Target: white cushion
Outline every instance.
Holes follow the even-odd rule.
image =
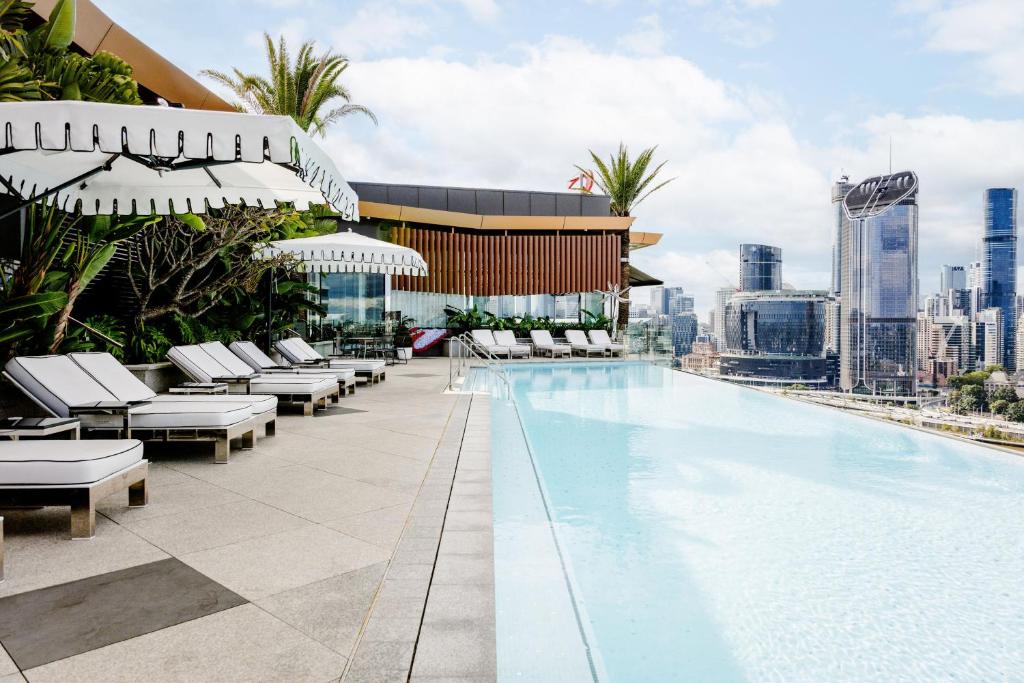
[[[126,368],[111,354],[103,352],[80,352],[67,354],[69,358],[102,385],[119,400],[128,401],[148,400],[152,399],[157,395],[149,387]]]
[[[70,417],[69,407],[102,401],[114,401],[119,400],[81,368],[65,356],[25,356],[11,359],[5,366],[5,371],[35,400],[55,415],[61,417]]]
[[[476,342],[486,347],[492,347],[498,344],[494,336],[490,330],[482,329],[477,330],[472,330],[471,334]]]
[[[227,369],[230,374],[238,376],[246,376],[251,374],[255,371],[251,366],[233,353],[220,342],[206,342],[198,346],[205,351],[221,365]]]
[[[317,360],[323,360],[323,357],[319,354],[300,337],[290,337],[292,338],[283,339],[275,343],[275,347],[281,352],[283,356],[293,363],[299,363]]]
[[[579,330],[566,330],[565,335],[567,340],[571,345],[573,347],[578,349],[582,348],[588,350],[604,350],[604,346],[590,343],[585,334]]]
[[[261,376],[251,382],[250,387],[253,392],[280,395],[303,395],[337,388],[338,380],[335,376],[291,374]]]
[[[250,341],[236,341],[229,344],[229,350],[250,366],[253,370],[259,370],[277,367],[278,365],[255,344]]]
[[[184,345],[172,347],[167,354],[168,359],[196,382],[212,382],[215,377],[235,376],[212,357],[204,350],[197,345]]]
[[[549,331],[545,330],[531,330],[530,333],[531,339],[536,346],[543,347],[547,347],[554,346],[554,342]]]
[[[0,487],[39,486],[50,486],[94,483],[142,461],[143,449],[141,442],[133,439],[120,440],[42,440],[7,442],[0,442]]]
[[[155,396],[152,401],[156,403],[176,402],[181,403],[226,403],[245,404],[249,406],[253,415],[261,415],[275,410],[278,403],[277,397],[272,395],[254,394],[164,394]]]
[[[355,372],[364,372],[371,371],[375,372],[384,370],[386,366],[386,361],[382,360],[366,359],[350,359],[345,358],[341,359],[330,359],[330,369],[349,369]]]
[[[253,414],[249,404],[243,401],[227,402],[196,402],[167,400],[139,406],[129,409],[131,428],[150,429],[222,428],[232,426],[251,418]],[[94,428],[120,428],[123,423],[123,416],[119,414],[80,415],[83,426]]]

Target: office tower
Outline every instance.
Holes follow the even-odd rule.
[[[901,395],[916,395],[916,336],[917,296],[918,178],[913,172],[906,171],[869,178],[861,182],[849,192],[844,200],[841,248],[842,270],[840,385],[846,391]]]
[[[939,293],[945,294],[951,289],[959,290],[966,289],[967,285],[967,274],[964,266],[956,265],[942,265],[940,268],[940,278]]]
[[[848,176],[844,174],[832,185],[831,198],[833,211],[832,216],[832,233],[833,237],[832,256],[832,273],[831,292],[834,297],[841,293],[841,275],[840,271],[841,261],[841,236],[843,217],[842,203],[849,190],[853,188]]]
[[[1016,332],[1016,342],[1015,346],[1016,360],[1016,368],[1024,368],[1024,318],[1018,316]]]
[[[651,288],[651,300],[650,304],[652,309],[657,316],[665,313],[663,309],[664,295],[664,286],[655,286]]]
[[[840,328],[840,304],[838,298],[834,298],[830,297],[826,302],[825,307],[825,346],[827,351],[837,353],[839,352]]]
[[[691,353],[693,344],[698,334],[698,323],[696,315],[692,313],[685,313],[670,316],[671,326],[671,333],[673,350],[675,356],[681,356]]]
[[[661,313],[670,316],[682,314],[694,313],[694,296],[684,294],[684,288],[680,287],[664,287],[662,293]]]
[[[1003,311],[1003,324],[1004,356],[1001,363],[1011,370],[1015,367],[1016,297],[1016,254],[1017,194],[1014,188],[994,188],[984,191],[985,221],[982,243],[982,273],[983,305],[987,308],[997,307]]]
[[[973,340],[976,368],[981,369],[993,365],[1001,365],[1005,357],[1005,347],[1003,309],[996,307],[991,307],[978,312],[974,326],[974,336]]]
[[[725,349],[725,313],[727,303],[736,291],[733,287],[720,288],[716,291],[714,324],[713,328],[717,343],[720,352]]]
[[[782,262],[782,248],[767,245],[755,244],[740,244],[740,278],[739,287],[740,291],[751,291],[782,290],[781,266]]]

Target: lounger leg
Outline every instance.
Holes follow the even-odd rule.
[[[3,524],[3,518],[4,517],[0,516],[0,582],[3,582],[5,577],[4,574],[4,547]]]
[[[230,443],[228,438],[226,436],[217,438],[214,442],[215,450],[215,463],[220,464],[224,464],[228,463],[230,455]]]
[[[142,507],[148,505],[148,488],[146,478],[129,486],[128,492],[129,500],[129,507]]]
[[[340,399],[340,389],[339,391],[335,391],[330,397],[332,403],[339,403]]]
[[[71,506],[71,539],[92,539],[95,534],[95,502],[92,497],[92,492],[88,489],[76,491]]]
[[[316,407],[320,409],[327,409],[327,396],[317,399],[316,403]]]
[[[251,449],[255,447],[255,441],[256,439],[255,428],[246,432],[241,435],[243,449]]]
[[[268,436],[276,434],[276,420],[271,420],[264,424],[265,435]]]
[[[303,416],[309,416],[313,415],[313,404],[312,400],[302,403],[303,409]]]

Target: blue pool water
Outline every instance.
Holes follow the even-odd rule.
[[[504,680],[725,681],[1024,680],[1024,458],[650,365],[626,363],[508,365],[507,371],[516,408],[504,396],[491,398],[499,675]]]

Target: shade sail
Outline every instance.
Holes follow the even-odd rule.
[[[301,261],[300,270],[319,272],[364,273],[379,273],[397,275],[427,276],[427,264],[419,253],[413,249],[388,242],[371,238],[348,230],[327,235],[271,242],[271,246],[264,254],[267,258],[288,253]]]
[[[53,196],[62,210],[80,209],[83,214],[200,213],[229,204],[270,207],[286,201],[301,209],[325,202],[349,220],[358,220],[358,199],[328,156],[288,117],[99,103],[62,101],[0,104],[0,184],[3,190],[26,201]]]
[[[658,286],[664,284],[663,281],[644,272],[632,265],[628,265],[628,283],[630,287]]]

